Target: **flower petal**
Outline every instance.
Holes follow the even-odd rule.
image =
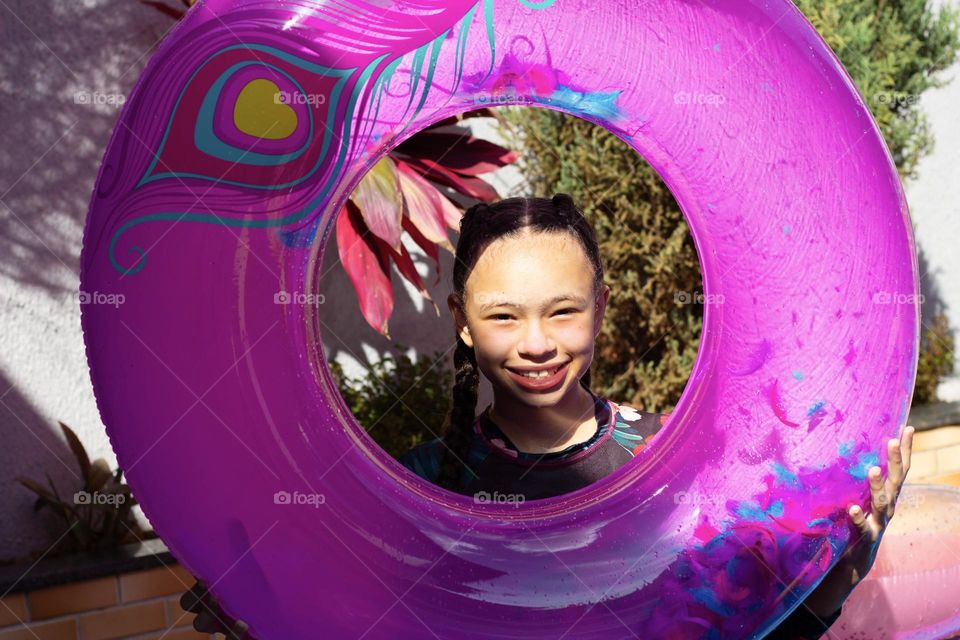
[[[405,246],[401,244],[401,251],[397,252],[389,249],[390,255],[393,259],[399,271],[403,277],[416,287],[421,296],[430,301],[433,306],[438,318],[440,315],[440,311],[430,294],[424,285],[416,268],[410,254]]]
[[[465,128],[459,128],[455,131],[431,132],[423,132],[419,135],[412,137],[397,147],[398,152],[417,158],[433,160],[454,173],[472,176],[493,171],[516,161],[518,157],[517,153],[492,142],[473,136],[470,130]]]
[[[366,227],[379,238],[398,251],[400,247],[401,223],[403,203],[396,165],[392,158],[385,156],[373,166],[363,178],[351,196],[360,211]]]
[[[402,159],[424,177],[440,184],[448,186],[460,193],[486,202],[490,202],[500,198],[495,188],[480,178],[472,176],[460,175],[448,169],[434,160],[423,158],[418,158],[406,156]]]
[[[436,286],[440,280],[441,270],[438,245],[430,241],[421,233],[407,216],[403,216],[403,228],[415,242],[434,263],[437,276],[432,286]]]
[[[371,327],[389,339],[388,322],[394,305],[389,269],[388,249],[385,244],[381,241],[366,228],[358,207],[349,199],[341,210],[336,223],[336,234],[338,253],[342,264],[356,291],[362,315]]]
[[[454,253],[454,249],[448,238],[446,219],[449,214],[444,208],[452,208],[457,219],[461,217],[458,209],[431,184],[405,163],[397,162],[399,183],[403,194],[405,214],[429,241],[445,247],[450,253]]]

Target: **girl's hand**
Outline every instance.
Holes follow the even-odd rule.
[[[899,439],[888,440],[888,475],[885,480],[882,476],[882,469],[876,466],[869,469],[868,476],[871,492],[871,513],[866,515],[859,505],[851,505],[848,509],[849,516],[859,531],[859,539],[848,547],[841,559],[831,570],[821,583],[805,601],[806,606],[816,615],[826,617],[836,612],[856,585],[863,579],[873,565],[883,533],[894,514],[896,501],[910,467],[914,430],[911,425],[902,430]]]
[[[214,597],[208,591],[206,585],[198,581],[192,588],[181,596],[180,605],[185,611],[199,614],[194,618],[193,627],[198,631],[204,633],[223,633],[227,640],[252,640],[252,636],[248,635],[247,624],[241,620],[234,621],[225,614]]]

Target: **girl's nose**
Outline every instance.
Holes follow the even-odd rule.
[[[539,322],[531,322],[527,324],[527,329],[517,350],[522,354],[532,357],[551,352],[555,349],[555,343],[546,333]]]

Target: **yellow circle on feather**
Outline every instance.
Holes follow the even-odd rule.
[[[235,125],[239,130],[249,135],[264,139],[283,139],[288,137],[296,130],[297,116],[293,109],[282,101],[285,95],[274,82],[259,78],[251,81],[242,89],[235,103],[233,116]]]

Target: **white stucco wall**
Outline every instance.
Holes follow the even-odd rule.
[[[0,499],[0,558],[17,556],[34,549],[45,549],[57,524],[50,513],[38,518],[31,511],[31,494],[13,481],[20,474],[43,481],[46,472],[64,493],[76,489],[79,471],[56,423],[60,419],[75,429],[93,458],[104,457],[115,464],[95,407],[86,366],[76,295],[82,228],[97,169],[117,113],[115,104],[78,104],[73,97],[81,92],[123,93],[132,87],[148,58],[151,48],[175,22],[142,3],[123,0],[65,0],[56,2],[0,1],[0,253]]]
[[[76,296],[82,228],[98,165],[116,117],[115,96],[129,92],[158,41],[175,21],[136,0],[1,0],[0,9],[0,269],[0,559],[46,547],[57,524],[51,515],[39,518],[31,512],[31,494],[13,482],[17,474],[42,479],[47,472],[64,492],[76,487],[76,466],[56,424],[61,419],[76,430],[92,457],[103,457],[116,464],[94,404],[83,348]],[[960,254],[950,248],[958,239],[960,127],[953,115],[960,100],[960,81],[923,97],[938,144],[935,153],[921,165],[921,178],[907,189],[927,265],[925,283],[937,290],[956,328],[960,318]],[[439,319],[404,280],[395,274],[397,305],[390,325],[392,335],[417,353],[452,347],[454,335],[445,304],[453,257],[442,251],[442,281],[432,292],[444,315]],[[332,318],[324,348],[353,375],[358,375],[390,345],[357,316]],[[354,296],[341,269],[332,269],[322,289],[340,299]],[[508,169],[494,180],[503,196],[516,195],[518,173]],[[433,280],[428,261],[409,243],[423,277]],[[945,398],[960,399],[960,379],[943,387]],[[97,104],[76,102],[76,95],[90,95]],[[326,267],[337,257],[334,246],[326,252]],[[482,388],[481,407],[489,398],[489,388]]]
[[[907,183],[905,189],[914,224],[921,271],[921,284],[924,301],[922,311],[925,327],[934,313],[941,311],[946,313],[956,342],[960,343],[960,253],[957,249],[960,242],[960,142],[960,120],[957,116],[960,99],[960,64],[955,64],[942,75],[951,81],[944,87],[927,91],[919,98],[919,105],[928,114],[930,126],[935,140],[933,152],[918,164],[918,180]],[[960,401],[960,362],[951,376],[942,382],[938,390],[938,395],[941,400]],[[960,0],[935,0],[933,6],[951,5],[960,9]]]

